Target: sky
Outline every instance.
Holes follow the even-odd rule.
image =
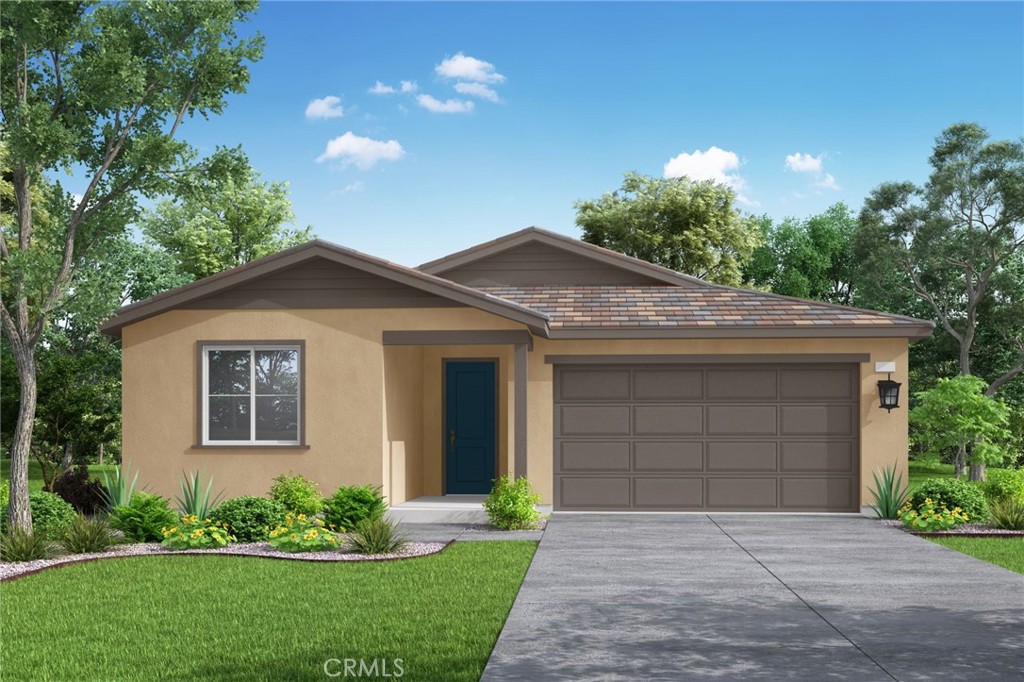
[[[219,145],[241,145],[266,181],[288,181],[299,226],[311,225],[319,237],[411,266],[534,224],[576,237],[573,203],[617,189],[625,171],[718,180],[736,189],[742,211],[776,217],[812,215],[841,200],[857,210],[873,187],[890,180],[925,181],[932,142],[944,127],[961,120],[978,121],[997,139],[1024,135],[1024,4],[1018,3],[450,3],[279,2],[265,2],[245,32],[259,30],[267,40],[264,60],[252,65],[249,92],[233,97],[222,116],[188,122],[181,132],[206,154]]]

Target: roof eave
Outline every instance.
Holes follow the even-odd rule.
[[[689,339],[712,338],[720,339],[775,338],[906,338],[910,340],[925,338],[931,335],[934,327],[930,323],[921,325],[838,327],[821,325],[779,328],[759,327],[704,327],[700,328],[686,327],[669,328],[663,327],[617,327],[599,328],[573,327],[567,328],[553,327],[548,334],[550,339],[590,339],[597,340],[620,339]]]

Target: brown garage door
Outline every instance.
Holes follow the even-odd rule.
[[[856,511],[858,507],[858,374],[856,365],[789,365],[656,366],[578,365],[555,366],[554,392],[555,509],[565,510],[619,510]]]

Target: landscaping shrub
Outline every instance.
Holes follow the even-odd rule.
[[[534,508],[540,501],[540,496],[533,492],[532,486],[526,478],[513,479],[510,475],[497,479],[485,502],[485,509],[492,525],[503,530],[521,530],[533,527],[540,518],[540,513]]]
[[[331,550],[339,547],[341,543],[340,535],[332,529],[326,527],[324,521],[318,518],[310,518],[303,514],[294,515],[290,513],[286,515],[284,524],[270,531],[269,544],[275,548],[287,552],[310,552]]]
[[[910,499],[911,505],[915,508],[920,508],[924,503],[926,499],[930,499],[940,506],[944,505],[950,509],[959,507],[970,521],[983,522],[989,516],[985,496],[980,487],[975,484],[961,480],[949,478],[931,478],[922,482],[913,493]]]
[[[870,491],[875,503],[870,506],[878,517],[884,519],[898,519],[899,512],[906,502],[908,494],[906,486],[903,485],[902,474],[897,476],[895,472],[895,466],[887,466],[880,472],[873,472],[874,486]]]
[[[901,509],[900,519],[905,525],[913,530],[927,532],[941,531],[948,530],[967,521],[969,517],[958,507],[948,508],[945,504],[941,504],[927,497],[919,506],[908,503]]]
[[[15,529],[11,533],[0,535],[0,560],[7,562],[23,562],[47,559],[54,555],[54,546],[49,539],[38,533],[27,532],[20,529]]]
[[[176,550],[191,549],[203,549],[223,547],[235,540],[223,523],[202,519],[194,515],[183,515],[178,524],[162,530],[163,539],[162,544],[166,547]]]
[[[1024,502],[1024,469],[1017,470],[996,470],[987,472],[987,481],[982,484],[982,489],[990,503],[1012,500],[1018,500]]]
[[[284,505],[287,511],[295,515],[315,516],[323,509],[323,497],[317,488],[317,484],[300,475],[281,475],[275,478],[269,492],[270,497]]]
[[[0,480],[0,512],[5,523],[9,501],[10,485],[8,479]]]
[[[350,545],[355,552],[368,555],[379,554],[389,554],[400,552],[410,541],[404,533],[399,532],[398,525],[382,516],[373,519],[366,519],[356,524],[353,531],[348,536]]]
[[[111,511],[116,507],[129,505],[134,495],[139,473],[137,471],[129,482],[129,473],[124,464],[115,469],[112,476],[105,471],[103,473],[103,497],[107,510]]]
[[[133,495],[129,504],[115,507],[111,513],[111,524],[114,528],[123,532],[128,539],[138,542],[157,542],[163,540],[162,529],[176,525],[178,516],[170,507],[166,499],[157,495],[140,492]]]
[[[212,521],[226,524],[231,533],[240,542],[262,542],[268,539],[270,530],[284,524],[287,511],[281,503],[270,499],[251,496],[245,496],[224,501],[209,515]]]
[[[33,532],[38,535],[50,540],[56,540],[62,537],[65,531],[76,517],[75,509],[57,494],[41,491],[29,494],[29,501],[33,525]]]
[[[388,508],[379,486],[363,485],[356,486],[340,486],[335,493],[325,501],[324,512],[324,517],[326,521],[342,531],[355,528],[357,524],[365,520],[372,520],[381,517]]]
[[[1017,498],[1010,498],[1003,500],[998,500],[990,504],[990,522],[992,526],[1004,530],[1009,530],[1020,531],[1024,530],[1024,500]]]
[[[211,499],[211,490],[213,483],[212,476],[204,489],[202,485],[202,477],[197,471],[189,474],[183,474],[184,478],[180,483],[182,496],[176,499],[180,513],[184,516],[195,516],[205,520],[217,506],[223,494],[223,490]]]
[[[76,466],[57,477],[53,484],[53,492],[69,503],[79,512],[85,514],[94,514],[99,509],[105,508],[104,489],[102,484],[98,481],[90,478],[87,466]]]
[[[62,544],[66,551],[73,554],[84,554],[104,551],[114,543],[114,537],[108,520],[103,517],[89,517],[82,514],[78,514],[64,533]]]

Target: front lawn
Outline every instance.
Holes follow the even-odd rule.
[[[363,659],[368,665],[385,658],[389,673],[398,672],[393,659],[402,659],[403,680],[478,680],[534,554],[536,542],[458,542],[437,556],[379,563],[318,563],[219,556],[137,557],[67,566],[1,584],[0,617],[3,644],[0,659],[5,679],[118,680],[323,680],[325,660]]]
[[[1018,538],[987,538],[965,537],[927,537],[926,539],[968,555],[997,565],[1024,575],[1024,537]]]

